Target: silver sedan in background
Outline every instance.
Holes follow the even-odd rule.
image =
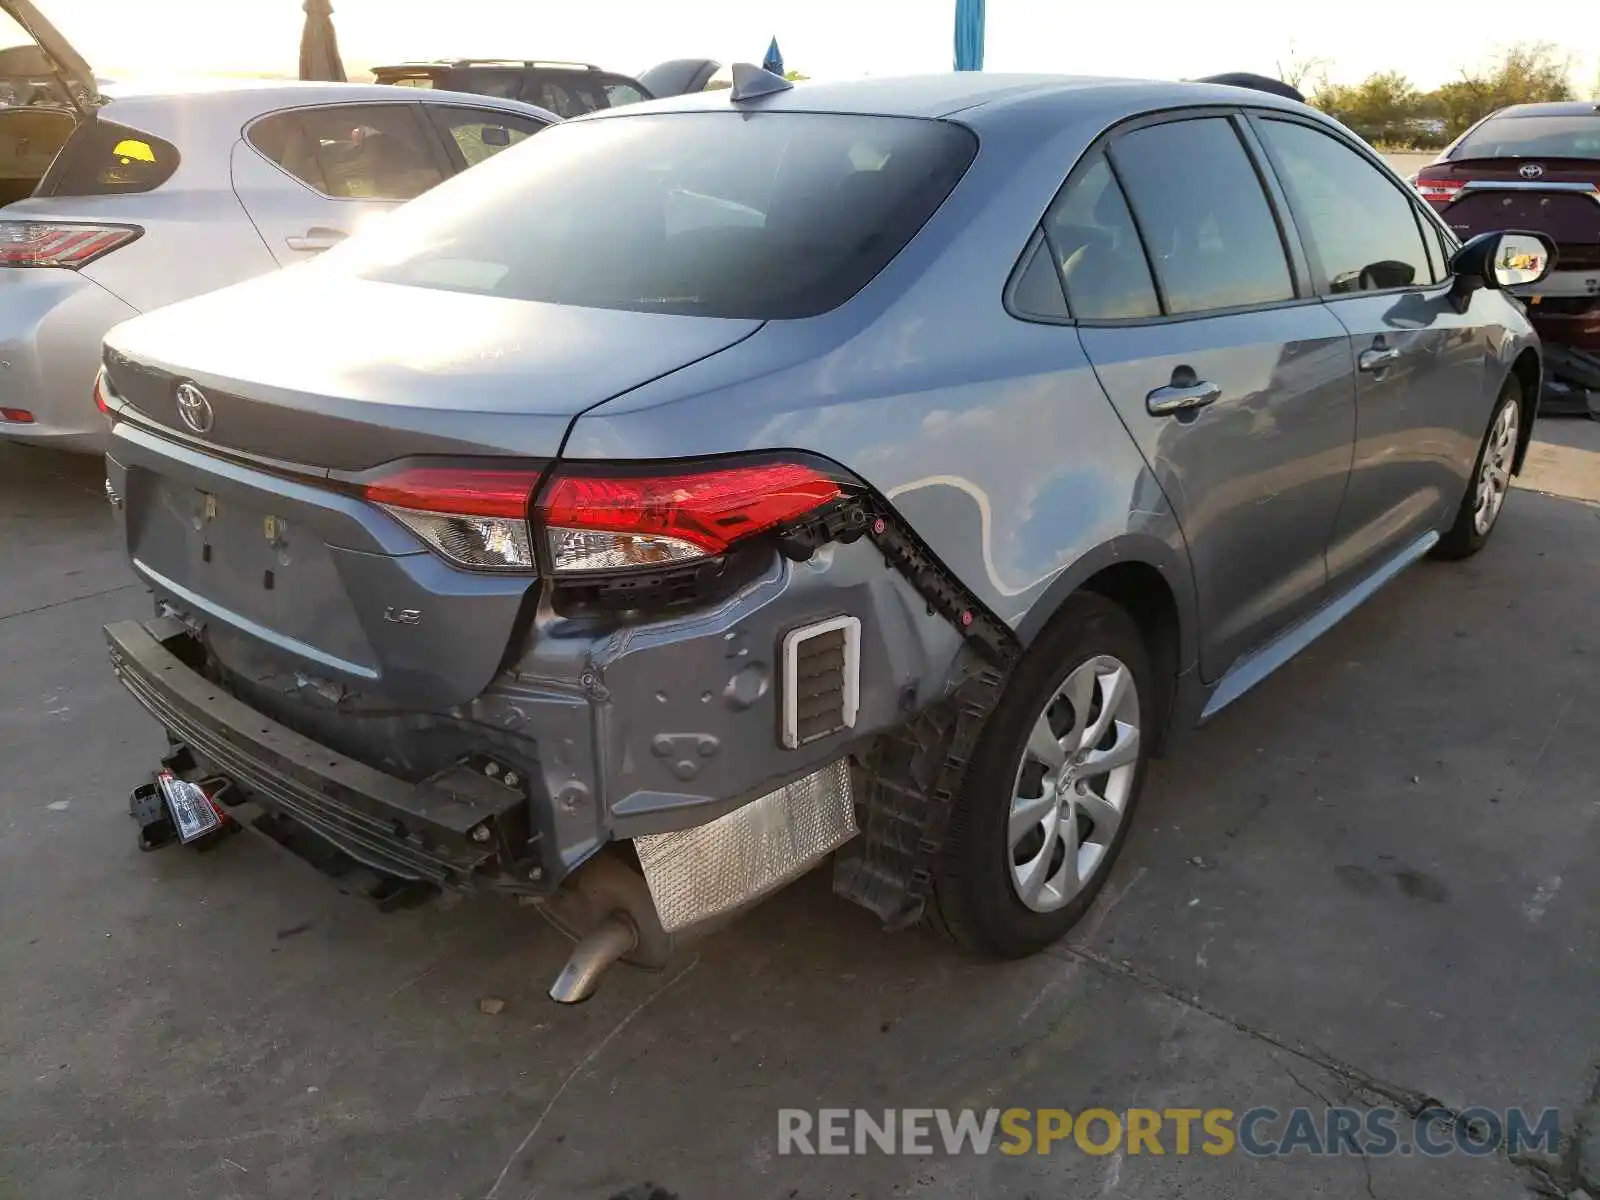
[[[8,71],[10,106],[0,107],[0,200],[26,196],[0,209],[0,437],[99,453],[106,443],[106,422],[93,404],[92,389],[104,335],[120,320],[312,257],[364,222],[559,119],[541,108],[491,97],[370,85],[270,83],[106,96],[80,56],[26,2],[3,0],[0,5],[38,44],[0,52],[0,72]],[[38,67],[58,63],[64,86]]]

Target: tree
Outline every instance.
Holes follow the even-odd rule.
[[[1453,139],[1484,116],[1509,105],[1574,99],[1575,93],[1570,80],[1572,60],[1548,42],[1511,46],[1487,70],[1463,71],[1461,78],[1444,85],[1433,94],[1438,116],[1443,121],[1447,135]]]
[[[1408,142],[1412,137],[1422,103],[1422,95],[1404,74],[1392,71],[1374,74],[1357,86],[1322,83],[1311,97],[1312,104],[1333,116],[1369,142]]]

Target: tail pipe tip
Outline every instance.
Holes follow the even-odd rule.
[[[639,946],[639,934],[634,922],[624,913],[619,910],[610,912],[578,942],[549,991],[550,999],[563,1004],[578,1004],[592,996],[606,970]]]

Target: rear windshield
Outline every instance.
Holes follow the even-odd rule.
[[[964,128],[943,121],[855,115],[726,112],[654,114],[560,124],[444,185],[324,258],[325,264],[386,282],[567,305],[749,319],[803,318],[836,308],[872,279],[919,230],[959,180],[976,152],[976,138]]]
[[[40,183],[35,195],[69,197],[127,194],[153,191],[168,180],[179,165],[179,152],[171,143],[147,133],[112,122],[92,118],[84,121],[67,141]]]
[[[1583,114],[1493,118],[1485,122],[1465,137],[1450,155],[1451,159],[1476,159],[1500,157],[1551,157],[1600,158],[1600,111],[1592,115]]]

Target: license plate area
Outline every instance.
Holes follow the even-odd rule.
[[[316,519],[322,514],[302,503],[264,491],[197,486],[143,470],[130,469],[127,479],[128,541],[135,565],[143,569],[160,598],[173,601],[182,612],[203,622],[217,617],[238,632],[317,662],[340,663],[362,673],[371,668],[374,654]]]

